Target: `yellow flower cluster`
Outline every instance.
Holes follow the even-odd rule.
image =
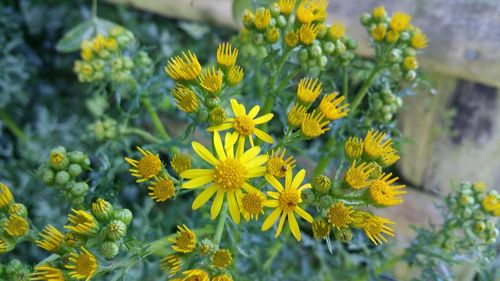
[[[27,235],[30,229],[30,225],[27,219],[28,212],[25,206],[20,203],[16,203],[9,187],[0,181],[0,218],[3,222],[0,227],[2,228],[0,234],[0,254],[2,254],[11,251],[15,247],[17,243],[22,241],[23,237]]]

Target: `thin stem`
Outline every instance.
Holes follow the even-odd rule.
[[[281,70],[287,60],[290,53],[290,50],[288,50],[284,52],[282,57],[277,66],[270,80],[269,87],[269,89],[273,89],[270,94],[269,93],[267,97],[263,108],[263,114],[266,114],[271,112],[277,94],[276,89],[279,87],[275,87],[275,84]]]
[[[326,168],[330,159],[330,152],[334,146],[336,142],[335,137],[334,135],[331,135],[327,142],[325,146],[325,151],[324,149],[325,154],[321,157],[318,163],[314,172],[314,175],[317,176],[322,174]]]
[[[92,17],[94,20],[97,19],[97,0],[93,0],[92,7]]]
[[[224,228],[226,219],[227,219],[228,213],[228,207],[227,202],[225,202],[219,215],[219,219],[218,221],[216,230],[214,236],[214,244],[215,242],[218,247],[221,241]]]
[[[162,123],[156,111],[152,105],[150,100],[146,97],[145,96],[141,98],[141,101],[146,110],[150,117],[157,132],[160,136],[162,140],[166,141],[170,141],[171,139],[168,133]]]
[[[0,111],[0,118],[8,129],[9,129],[14,136],[20,139],[24,139],[26,137],[24,133],[17,125],[7,112],[3,109],[1,110]]]
[[[343,80],[342,93],[346,100],[348,99],[348,75],[347,66],[343,66],[342,69],[342,78]]]
[[[371,72],[367,80],[366,80],[357,94],[354,99],[350,106],[351,114],[355,114],[354,113],[366,94],[368,89],[369,89],[377,75],[382,68],[381,66],[376,65]]]
[[[148,132],[139,128],[127,128],[123,133],[126,135],[136,135],[142,138],[147,141],[151,142],[152,143],[158,143],[163,141],[160,139]]]

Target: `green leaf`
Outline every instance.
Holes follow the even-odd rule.
[[[245,9],[253,10],[252,0],[233,0],[232,8],[233,18],[234,20],[238,22]]]

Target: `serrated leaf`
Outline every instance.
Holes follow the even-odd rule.
[[[233,19],[238,22],[245,9],[251,10],[253,9],[252,0],[233,0],[232,7],[232,9]]]
[[[65,34],[61,40],[57,43],[56,48],[59,52],[72,52],[76,51],[80,49],[81,41],[89,39],[94,35],[95,29],[95,22],[91,19],[80,24],[73,28]]]

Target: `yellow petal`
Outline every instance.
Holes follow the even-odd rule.
[[[256,105],[249,111],[248,116],[249,117],[252,119],[254,119],[256,117],[260,110],[260,106]]]
[[[249,169],[248,168],[248,172],[247,177],[250,178],[260,177],[266,174],[267,168],[268,167],[262,166],[260,167],[256,167]]]
[[[286,170],[285,181],[285,188],[290,188],[292,183],[293,176],[292,175],[292,169],[288,169]]]
[[[251,167],[255,167],[260,166],[267,162],[268,160],[268,155],[263,154],[265,155],[260,155],[255,158],[252,160],[248,162],[247,162],[245,166],[250,169]]]
[[[213,154],[202,145],[200,143],[196,142],[192,142],[192,146],[195,152],[204,160],[214,166],[216,166],[218,162],[218,161]]]
[[[225,192],[220,190],[219,190],[216,195],[211,207],[211,218],[212,220],[216,218],[220,212],[223,202]]]
[[[250,192],[260,192],[259,190],[246,182],[242,184],[244,185],[242,186],[245,191]]]
[[[257,147],[253,147],[246,151],[239,159],[242,165],[246,166],[245,164],[257,157],[257,156],[260,152],[260,147],[256,146]]]
[[[276,232],[275,237],[278,237],[282,230],[284,225],[284,223],[286,219],[286,217],[287,217],[285,212],[283,212],[281,216],[281,218],[279,222],[278,227]]]
[[[211,169],[191,169],[184,171],[179,175],[183,178],[192,179],[197,177],[201,177],[213,174],[213,170]]]
[[[228,158],[234,158],[234,142],[231,141],[233,141],[232,134],[227,132],[225,136],[224,147]]]
[[[207,188],[198,195],[193,202],[192,205],[193,210],[195,210],[199,208],[203,205],[214,195],[217,190],[217,186],[213,185]]]
[[[268,230],[276,221],[281,213],[281,209],[276,209],[271,212],[271,213],[265,220],[262,225],[261,230],[264,231]]]
[[[265,178],[268,182],[272,186],[277,190],[280,192],[283,192],[284,190],[284,189],[281,183],[273,176],[269,174],[267,174],[266,173]]]
[[[298,189],[300,185],[301,185],[305,177],[306,171],[305,173],[305,169],[301,169],[296,175],[291,185],[291,188],[296,189]]]
[[[288,220],[291,231],[294,237],[299,241],[301,240],[301,236],[299,227],[293,212],[289,212],[288,215]]]
[[[302,191],[303,189],[307,189],[312,188],[312,185],[309,183],[307,183],[303,185],[299,188],[298,187],[298,191]]]
[[[217,154],[220,160],[224,160],[227,158],[223,147],[221,138],[218,131],[215,131],[214,134],[213,139],[213,143]]]
[[[229,193],[228,191],[228,198],[229,212],[231,216],[231,217],[236,224],[239,224],[240,220],[240,211],[236,200],[234,191],[230,191]]]
[[[266,200],[263,205],[270,208],[277,208],[279,205],[279,201],[274,199],[269,199],[271,200]]]
[[[226,122],[228,123],[219,124],[221,125],[214,126],[207,128],[207,131],[211,132],[214,131],[222,131],[227,130],[232,128],[233,124],[232,122],[228,122],[227,118],[225,121]]]
[[[268,122],[272,119],[274,115],[271,113],[267,113],[269,114],[266,114],[258,118],[254,119],[254,122],[256,125],[261,124]]]
[[[303,209],[297,206],[294,210],[298,215],[308,222],[311,223],[313,222],[313,217]]]
[[[192,189],[197,188],[206,184],[213,181],[213,175],[209,175],[205,176],[199,177],[193,179],[186,182],[182,185],[182,188],[187,189]]]
[[[254,131],[254,133],[257,137],[265,142],[273,144],[273,140],[272,136],[271,136],[265,132],[257,128],[255,128]]]
[[[237,158],[241,157],[242,154],[243,156],[244,149],[245,137],[243,136],[238,134],[239,137],[238,140],[236,155]]]
[[[242,109],[238,103],[236,99],[232,98],[230,101],[231,106],[233,111],[236,116],[244,115],[244,113]]]

